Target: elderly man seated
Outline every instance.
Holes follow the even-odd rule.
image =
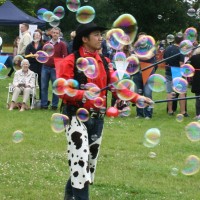
[[[35,73],[28,69],[30,65],[29,62],[27,59],[23,59],[21,63],[21,67],[23,68],[15,72],[13,83],[13,91],[12,102],[11,102],[9,110],[11,111],[16,106],[16,102],[20,93],[23,93],[23,100],[22,105],[20,111],[24,111],[27,107],[26,103],[30,97],[31,92],[32,90],[35,86]]]

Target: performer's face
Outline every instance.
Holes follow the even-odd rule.
[[[102,40],[102,36],[100,31],[93,31],[95,32],[91,32],[88,37],[83,37],[82,40],[83,38],[83,43],[86,48],[91,51],[93,51],[100,50],[101,48]]]

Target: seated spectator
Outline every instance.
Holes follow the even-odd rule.
[[[22,105],[20,111],[24,111],[27,107],[27,102],[30,96],[32,88],[36,87],[35,86],[35,73],[28,69],[30,65],[28,60],[27,59],[23,59],[25,60],[22,60],[21,65],[22,69],[21,69],[16,72],[15,73],[13,83],[13,88],[14,86],[12,99],[9,110],[11,111],[15,106],[16,108],[16,102],[20,93],[23,92],[23,100]]]

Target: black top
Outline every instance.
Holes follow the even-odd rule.
[[[35,54],[37,51],[42,50],[43,46],[40,42],[37,48],[38,49],[35,49],[34,44],[34,42],[32,42],[26,47],[25,54],[25,55],[32,54],[30,53]],[[36,73],[38,72],[34,71],[34,68],[37,67],[41,67],[42,65],[42,63],[39,63],[35,58],[30,57],[26,59],[30,60],[29,61],[30,63],[30,69]]]
[[[192,85],[191,92],[194,93],[200,93],[200,54],[196,54],[198,55],[193,55],[190,59],[190,61],[189,59],[191,65],[196,69],[198,70],[195,70],[195,73],[192,79]]]
[[[164,53],[163,58],[165,59],[177,54],[178,54],[178,55],[174,57],[167,60],[166,63],[168,65],[167,67],[166,65],[165,71],[166,69],[165,74],[165,75],[172,76],[171,69],[171,67],[168,66],[171,66],[181,67],[180,66],[180,62],[184,62],[184,55],[180,54],[180,51],[178,46],[174,45],[171,45],[167,47]]]

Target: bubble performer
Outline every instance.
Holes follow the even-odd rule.
[[[89,200],[89,184],[93,184],[96,169],[97,159],[102,139],[102,134],[104,122],[104,118],[106,111],[107,90],[99,91],[98,96],[104,99],[103,104],[99,107],[94,106],[95,95],[97,90],[104,88],[110,83],[112,73],[114,72],[113,68],[108,67],[109,60],[98,53],[101,48],[102,39],[101,32],[107,29],[106,28],[98,26],[94,23],[90,22],[91,23],[79,25],[76,31],[76,36],[73,43],[73,53],[63,59],[61,63],[56,65],[57,78],[74,79],[79,82],[79,87],[75,96],[71,96],[67,94],[61,95],[60,96],[63,100],[63,104],[62,111],[71,119],[69,124],[66,128],[66,135],[68,143],[68,157],[70,172],[70,177],[67,182],[65,192],[65,200],[75,199],[84,200]],[[82,71],[78,70],[76,64],[76,60],[80,57],[90,58],[91,57],[95,59],[98,67],[98,75],[94,78],[90,78]],[[87,116],[88,116],[86,112],[82,113],[76,112],[81,108],[87,109],[91,117],[86,121]],[[130,101],[135,102],[140,95],[136,94]]]

